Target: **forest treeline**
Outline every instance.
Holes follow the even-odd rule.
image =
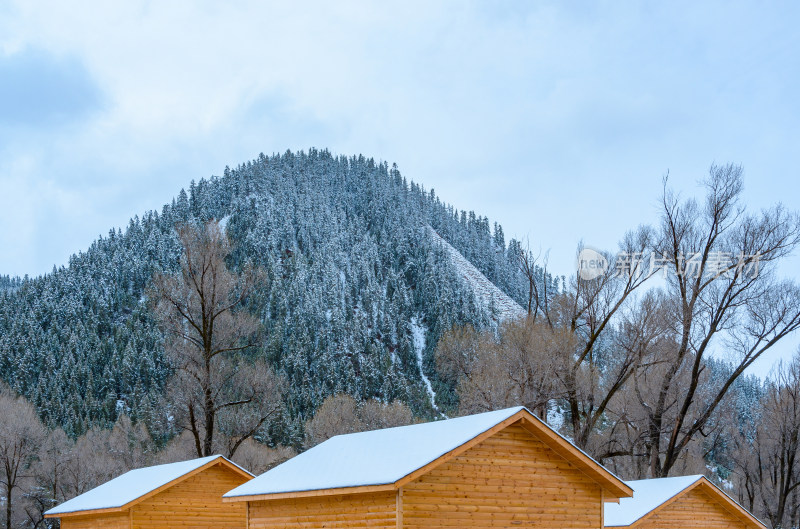
[[[505,242],[502,228],[475,214],[456,211],[391,168],[362,157],[336,158],[324,151],[264,157],[191,187],[163,210],[132,221],[125,233],[114,231],[52,274],[34,279],[0,281],[0,374],[7,383],[1,395],[0,457],[7,527],[44,527],[43,510],[133,467],[220,452],[257,473],[333,435],[524,404],[623,479],[704,473],[774,527],[799,526],[800,359],[785,362],[766,381],[745,374],[750,365],[800,327],[800,288],[777,274],[778,265],[800,244],[800,218],[778,205],[755,213],[742,204],[743,170],[736,165],[712,166],[699,199],[683,199],[665,179],[658,220],[624,235],[617,254],[603,256],[608,266],[589,277],[553,278],[535,255],[516,240]],[[491,305],[479,302],[440,247],[430,241],[429,225],[528,311],[526,317],[500,322]],[[424,386],[423,373],[432,381],[435,403]],[[415,350],[421,325],[425,350]]]
[[[110,428],[121,414],[146,423],[155,432],[163,418],[158,405],[172,371],[164,352],[164,336],[147,304],[147,291],[156,273],[177,271],[182,248],[175,226],[222,219],[235,252],[228,258],[232,268],[258,267],[266,277],[252,303],[257,304],[261,335],[251,354],[262,358],[285,377],[289,396],[278,420],[262,440],[297,446],[303,443],[303,424],[328,396],[345,392],[360,400],[375,398],[405,401],[418,416],[432,418],[435,414],[421,377],[420,365],[412,334],[412,321],[419,322],[426,334],[422,366],[435,387],[440,408],[452,406],[453,392],[436,377],[432,352],[441,333],[456,324],[491,325],[492,309],[479,304],[456,272],[446,253],[431,241],[425,226],[432,226],[500,288],[522,303],[528,294],[527,282],[516,265],[520,242],[505,239],[501,227],[472,212],[459,211],[439,200],[433,192],[405,179],[396,168],[361,156],[335,157],[326,151],[314,151],[264,156],[189,187],[161,210],[132,219],[125,230],[113,230],[48,275],[22,280],[0,277],[0,378],[35,405],[45,423],[75,437],[96,426]]]

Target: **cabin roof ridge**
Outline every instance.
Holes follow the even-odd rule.
[[[107,512],[124,511],[139,502],[180,482],[205,469],[218,464],[222,464],[231,470],[238,473],[249,480],[253,478],[253,474],[222,455],[217,454],[211,456],[132,469],[86,492],[59,504],[45,512],[45,517],[58,517],[79,513]]]
[[[630,495],[631,491],[624,482],[538,418],[522,405],[509,408],[444,420],[335,436],[306,451],[225,494],[226,501],[279,498],[294,495],[300,496],[384,490],[393,490],[423,474],[466,449],[512,424],[519,422],[534,435],[541,435],[546,443],[562,455],[571,455],[580,460],[581,470],[596,478],[610,493],[609,497]]]
[[[620,499],[618,504],[606,503],[604,510],[604,527],[629,527],[636,526],[677,500],[685,494],[698,487],[704,487],[728,511],[741,518],[746,519],[760,527],[766,527],[763,523],[721,488],[702,474],[689,475],[625,481],[634,491],[633,497]]]

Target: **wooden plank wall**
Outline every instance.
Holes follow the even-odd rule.
[[[602,492],[600,486],[550,449],[521,426],[512,425],[423,476],[403,487],[403,528],[504,527],[583,528],[598,529],[602,527]]]
[[[81,516],[67,517],[61,518],[61,529],[130,529],[130,516],[128,511],[123,512]]]
[[[244,529],[246,525],[246,505],[242,503],[222,503],[222,494],[247,481],[244,477],[218,464],[211,467],[195,475],[132,507],[131,519],[133,529],[161,529],[173,527],[204,527],[218,529]]]
[[[636,526],[645,529],[683,529],[687,528],[722,529],[746,529],[746,525],[738,518],[701,489],[695,488],[673,502],[659,510],[650,517],[642,521]]]
[[[539,527],[566,529],[600,529],[602,525],[602,492],[600,486],[520,426],[511,426],[404,486],[401,491],[313,497],[250,502],[249,529],[304,528],[361,528],[370,527],[390,529],[454,528]]]
[[[373,528],[396,529],[396,492],[388,492],[314,497],[250,502],[249,529],[300,528]]]

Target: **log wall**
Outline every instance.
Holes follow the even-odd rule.
[[[351,494],[250,502],[249,529],[304,528],[373,528],[396,529],[396,492],[380,492],[375,493]]]
[[[651,516],[643,520],[635,526],[645,529],[677,529],[692,528],[715,529],[744,529],[748,527],[737,517],[700,488],[694,488],[670,504],[660,509]]]
[[[132,529],[159,529],[187,527],[202,527],[218,529],[244,529],[246,525],[246,505],[242,503],[222,503],[222,495],[248,480],[219,464],[211,467],[151,497],[132,507]]]
[[[602,492],[600,486],[520,426],[512,425],[402,488],[403,528],[506,527],[588,528],[599,529],[602,525]]]

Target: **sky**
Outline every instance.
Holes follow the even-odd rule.
[[[190,183],[257,156],[315,147],[346,155],[361,154],[397,164],[402,172],[460,209],[473,210],[503,225],[507,237],[523,238],[548,257],[551,270],[571,274],[578,243],[611,250],[627,229],[656,220],[663,175],[686,198],[702,192],[697,186],[712,163],[740,162],[745,168],[745,202],[754,210],[779,202],[800,211],[796,157],[800,135],[800,33],[796,29],[800,6],[797,2],[508,2],[264,2],[48,1],[0,1],[0,275],[39,275],[61,265],[111,228],[126,226],[131,216],[159,208]],[[792,277],[800,260],[795,256],[783,270]]]

